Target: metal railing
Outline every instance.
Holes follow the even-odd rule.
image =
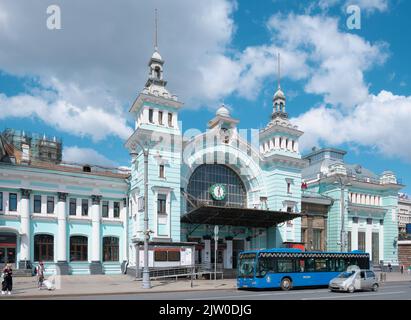
[[[199,278],[208,275],[210,280],[214,279],[214,275],[222,279],[224,278],[223,265],[221,264],[217,264],[217,272],[214,271],[214,264],[209,265],[203,264],[195,264],[197,265],[185,266],[167,267],[163,268],[161,267],[149,268],[150,279],[153,280],[172,278],[176,280],[179,278],[185,278],[189,277],[194,278]],[[136,278],[136,280],[142,280],[142,271],[144,270],[140,267],[139,273]]]

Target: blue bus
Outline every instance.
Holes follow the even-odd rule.
[[[237,282],[238,289],[253,288],[257,289],[280,288],[283,290],[289,290],[294,287],[324,286],[328,286],[329,281],[352,265],[356,265],[361,269],[369,269],[370,263],[369,258],[369,254],[361,251],[343,252],[313,252],[303,251],[299,249],[265,249],[263,250],[244,251],[239,253],[239,262]]]

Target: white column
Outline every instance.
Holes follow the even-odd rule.
[[[233,247],[233,241],[231,240],[226,240],[226,260],[224,264],[224,267],[228,269],[232,269],[232,265]]]
[[[21,225],[20,249],[20,259],[23,263],[18,268],[25,268],[24,261],[30,261],[30,215],[29,207],[30,197],[31,190],[21,189],[20,207]]]
[[[58,193],[57,212],[58,223],[57,246],[57,262],[67,262],[67,226],[66,203],[67,193]]]
[[[94,262],[100,262],[101,260],[101,248],[100,225],[100,208],[101,196],[92,196],[92,205],[91,209],[92,219],[92,240],[91,261]]]
[[[279,138],[277,135],[275,138],[275,144],[274,145],[276,149],[280,148]]]
[[[368,222],[367,221],[366,228],[366,252],[370,254],[370,260],[372,260],[372,224],[368,224]]]
[[[296,139],[294,145],[294,150],[297,154],[299,151],[299,143]]]
[[[205,241],[204,239],[204,245],[205,243],[204,250],[203,263],[205,264],[207,268],[211,268],[211,241],[210,239],[206,239]]]
[[[270,139],[269,142],[269,148],[270,150],[274,149],[274,144],[273,139]]]
[[[357,223],[353,221],[352,223],[351,236],[351,250],[358,250],[358,223]]]
[[[149,108],[145,107],[143,111],[143,123],[149,123]]]
[[[120,239],[120,247],[122,243],[123,245],[123,255],[118,258],[122,259],[119,261],[125,261],[129,260],[128,257],[128,240],[127,236],[128,230],[128,223],[127,206],[130,204],[127,202],[127,198],[123,198],[123,205],[121,209],[120,216],[120,218],[123,222],[124,227],[123,234],[123,239]]]
[[[159,124],[158,114],[159,110],[160,109],[154,109],[153,114],[153,120],[154,124]]]
[[[385,260],[384,255],[384,225],[380,223],[379,232],[379,260]]]

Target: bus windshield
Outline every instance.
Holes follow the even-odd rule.
[[[238,271],[238,276],[241,277],[251,278],[254,277],[255,259],[255,257],[250,256],[248,257],[240,257],[240,259]]]

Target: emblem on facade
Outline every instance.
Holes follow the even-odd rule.
[[[226,195],[226,188],[224,185],[220,184],[215,184],[211,186],[209,190],[211,195],[214,200],[216,200],[220,201],[225,199]]]

